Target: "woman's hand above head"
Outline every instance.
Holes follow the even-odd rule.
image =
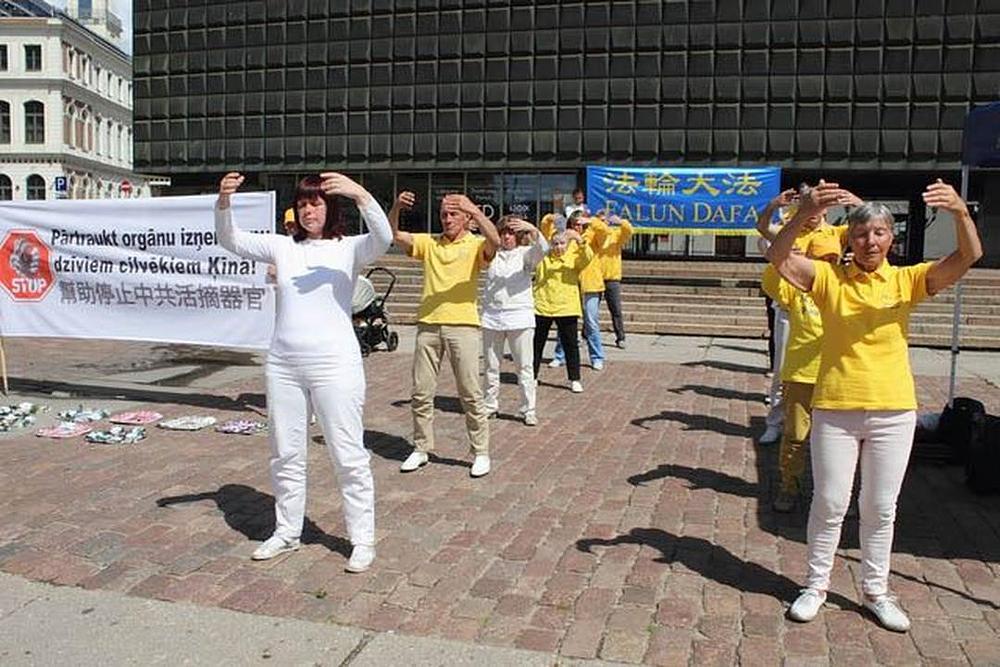
[[[818,216],[824,213],[827,208],[843,203],[846,199],[845,191],[836,183],[830,183],[820,180],[818,184],[799,195],[799,212],[806,218]]]
[[[958,192],[951,185],[944,183],[941,179],[937,179],[936,181],[928,186],[923,193],[922,197],[926,205],[933,208],[940,208],[948,211],[952,213],[968,213],[968,208],[965,201],[961,198]]]
[[[791,188],[781,192],[768,203],[768,206],[773,209],[790,206],[795,202],[798,196],[798,190]]]
[[[219,194],[216,205],[217,209],[227,209],[230,205],[230,196],[236,192],[245,180],[244,176],[237,172],[229,172],[221,179],[219,187]]]
[[[321,187],[324,193],[328,196],[339,195],[353,200],[358,207],[363,207],[369,202],[371,195],[360,184],[348,177],[340,173],[334,172],[325,172],[319,175],[322,180]]]
[[[945,183],[939,179],[927,187],[923,194],[923,200],[927,206],[944,209],[950,212],[955,219],[957,248],[954,252],[934,263],[928,271],[926,279],[927,292],[933,295],[953,284],[963,276],[973,264],[981,258],[983,253],[981,243],[977,229],[966,204],[952,186]]]
[[[574,229],[570,228],[565,231],[565,237],[568,241],[572,240],[582,245],[584,242],[583,238],[579,232]]]

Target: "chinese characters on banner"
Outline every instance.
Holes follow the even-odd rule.
[[[268,347],[273,323],[274,295],[266,279],[267,267],[231,254],[216,243],[213,213],[215,195],[208,196],[110,200],[72,200],[0,203],[0,325],[5,336],[27,336],[124,339],[256,348]],[[274,193],[237,194],[233,200],[233,220],[246,231],[265,233],[274,229]]]
[[[758,213],[780,192],[780,168],[773,167],[755,168],[661,168],[645,167],[629,168],[590,166],[587,170],[587,201],[591,211],[604,210],[629,220],[639,232],[732,235],[753,234]]]

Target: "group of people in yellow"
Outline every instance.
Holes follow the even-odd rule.
[[[220,244],[236,254],[276,266],[274,278],[279,297],[274,334],[266,367],[276,519],[276,532],[253,552],[253,559],[266,560],[299,549],[305,507],[306,425],[312,411],[322,425],[344,499],[345,517],[353,548],[347,571],[366,572],[374,562],[374,489],[363,433],[364,376],[359,346],[343,344],[350,322],[350,290],[361,268],[383,254],[392,242],[423,264],[424,276],[413,362],[413,450],[400,468],[407,473],[427,464],[434,447],[434,396],[441,363],[447,353],[454,373],[473,457],[472,477],[490,473],[489,416],[498,410],[499,362],[508,343],[518,365],[522,404],[519,411],[526,425],[537,425],[535,391],[544,346],[552,324],[556,325],[573,391],[581,392],[576,322],[621,275],[621,249],[632,232],[629,222],[573,210],[563,228],[556,216],[546,216],[537,227],[511,215],[494,223],[465,194],[449,194],[441,200],[441,235],[410,233],[399,229],[400,212],[416,203],[412,192],[400,193],[387,217],[368,191],[344,175],[331,172],[300,181],[287,236],[248,234],[234,224],[229,201],[243,183],[242,174],[228,173],[221,181],[214,219]],[[787,610],[790,618],[804,623],[815,618],[824,604],[856,470],[860,469],[859,505],[862,602],[888,630],[906,631],[911,623],[888,589],[896,503],[907,467],[916,421],[916,398],[907,345],[909,316],[918,303],[955,283],[983,255],[979,238],[966,204],[952,187],[938,180],[923,192],[925,205],[949,212],[955,220],[958,249],[938,261],[894,268],[886,260],[893,242],[893,215],[883,205],[863,201],[834,182],[783,192],[764,210],[759,228],[770,243],[762,286],[789,313],[790,333],[781,371],[785,417],[780,457],[781,486],[774,508],[790,510],[801,490],[807,440],[814,484],[807,529],[807,586]],[[369,234],[346,237],[338,196],[352,200],[369,227]],[[847,226],[834,227],[826,223],[825,211],[836,204],[849,207]],[[485,271],[483,311],[478,310],[478,279]],[[316,266],[344,279],[316,280]],[[772,214],[785,207],[785,223],[771,227]],[[598,370],[601,351],[590,346],[591,366]],[[480,353],[487,361],[486,383],[480,384]],[[597,333],[596,313],[584,335]]]
[[[571,392],[582,393],[576,323],[587,312],[583,333],[588,343],[592,368],[599,371],[604,365],[597,311],[607,281],[621,284],[621,250],[633,231],[628,221],[602,215],[588,216],[583,209],[572,212],[563,229],[559,216],[550,213],[541,220],[538,228],[517,216],[503,216],[496,225],[466,195],[448,195],[441,201],[442,234],[410,233],[399,228],[400,213],[415,204],[413,192],[400,193],[388,215],[396,245],[423,264],[424,279],[419,310],[413,368],[412,410],[414,430],[414,450],[400,466],[407,473],[426,465],[434,448],[433,403],[440,366],[445,354],[450,358],[474,458],[470,475],[478,478],[490,472],[488,419],[499,411],[499,366],[505,344],[509,345],[516,364],[521,401],[518,413],[527,426],[537,425],[536,388],[544,347],[554,323],[568,374]],[[482,316],[478,306],[478,278],[484,272]],[[480,350],[487,364],[482,385],[479,380]],[[615,336],[624,345],[624,330]]]
[[[893,215],[884,205],[862,201],[836,183],[821,182],[814,187],[782,192],[763,213],[759,228],[771,243],[766,255],[770,263],[762,279],[764,290],[788,312],[790,330],[780,375],[783,383],[784,423],[780,454],[780,489],[774,503],[775,510],[789,511],[796,501],[801,485],[808,441],[814,485],[807,528],[808,572],[806,586],[787,612],[794,621],[807,622],[814,619],[824,604],[843,521],[850,502],[856,469],[860,469],[859,507],[863,603],[888,630],[907,631],[911,622],[889,591],[888,583],[896,504],[909,458],[916,421],[916,398],[907,345],[909,316],[918,303],[956,282],[982,255],[979,238],[966,205],[952,187],[938,180],[923,192],[925,205],[947,211],[955,218],[958,248],[943,260],[896,268],[886,260],[894,238]],[[847,225],[835,228],[825,222],[825,210],[837,204],[849,208]],[[771,216],[780,206],[789,209],[784,225],[771,228]]]

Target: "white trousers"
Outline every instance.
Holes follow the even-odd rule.
[[[790,328],[787,312],[773,303],[774,315],[774,349],[771,384],[769,390],[769,397],[770,407],[765,420],[767,426],[780,427],[784,421],[784,408],[782,398],[782,388],[781,373],[784,361],[789,336]]]
[[[499,410],[500,374],[500,367],[503,356],[505,340],[508,343],[517,369],[518,383],[521,394],[521,405],[518,412],[525,415],[534,414],[536,407],[536,388],[533,372],[533,352],[534,327],[522,329],[501,331],[484,328],[482,332],[483,339],[484,357],[486,362],[484,378],[484,401],[488,411],[495,412]]]
[[[363,444],[363,407],[366,389],[362,365],[336,361],[290,363],[269,358],[266,365],[266,380],[271,449],[270,469],[275,501],[276,528],[274,534],[288,541],[301,537],[306,507],[307,433],[310,405],[320,424],[339,485],[349,540],[355,545],[374,545],[374,487],[369,454]]]
[[[814,410],[812,415],[811,456],[814,481],[814,491],[808,519],[808,587],[824,591],[828,589],[835,553],[840,540],[842,523],[850,501],[855,470],[860,459],[861,480],[859,502],[862,592],[870,597],[887,594],[896,505],[909,459],[916,422],[916,411]]]

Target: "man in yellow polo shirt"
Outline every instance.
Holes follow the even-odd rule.
[[[389,213],[395,243],[412,257],[422,261],[424,270],[423,290],[419,310],[413,369],[412,411],[414,428],[414,450],[402,464],[401,471],[410,472],[426,464],[434,447],[433,420],[435,390],[443,355],[449,354],[465,418],[469,442],[474,458],[471,476],[480,477],[490,472],[488,419],[479,378],[479,358],[482,347],[477,298],[479,273],[493,259],[500,242],[495,226],[479,207],[462,194],[450,194],[443,197],[440,214],[443,232],[439,235],[404,232],[399,229],[400,210],[411,207],[416,200],[412,192],[402,192]],[[473,224],[483,233],[482,237],[468,233]]]

